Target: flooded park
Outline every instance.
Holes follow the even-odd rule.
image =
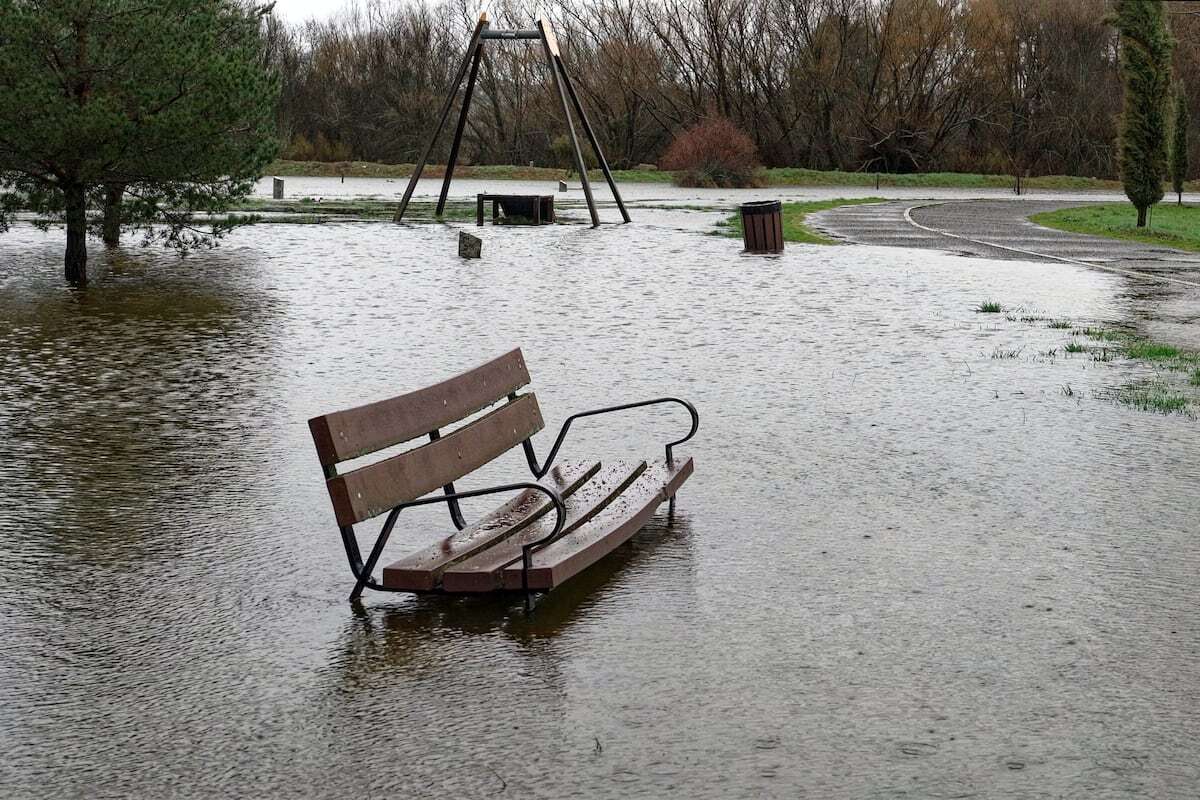
[[[1200,306],[1197,289],[1089,266],[906,247],[789,245],[781,256],[750,256],[717,226],[742,199],[847,197],[847,190],[702,190],[630,184],[631,225],[487,226],[357,221],[250,225],[185,260],[157,248],[95,249],[86,292],[62,285],[62,232],[17,224],[0,242],[0,630],[0,797],[521,797],[1192,798],[1200,781],[1200,655],[1198,502],[1200,427],[1191,413],[1158,413],[1120,399],[1147,380],[1186,382],[1077,333],[1088,328],[1132,331],[1187,343]],[[368,595],[360,608],[346,604],[350,577],[306,420],[426,385],[522,347],[550,432],[576,410],[668,394],[689,398],[701,415],[700,432],[680,450],[696,462],[670,525],[665,508],[627,544],[523,614],[519,597]],[[649,457],[684,424],[675,413],[650,411],[579,425],[562,456]],[[401,182],[289,178],[292,196],[396,198]],[[403,554],[447,534],[443,509],[405,511],[388,551]],[[461,490],[519,479],[526,467],[515,449],[459,485]],[[458,229],[482,236],[482,260],[457,257]],[[487,187],[461,180],[454,195],[464,200]],[[439,182],[424,180],[417,196],[434,197]]]

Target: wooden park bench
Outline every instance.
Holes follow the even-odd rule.
[[[517,392],[531,382],[523,355],[518,348],[465,373],[429,387],[367,405],[315,417],[309,423],[350,567],[357,581],[349,599],[357,600],[364,588],[398,592],[463,592],[524,591],[528,605],[531,591],[547,591],[574,576],[629,539],[647,523],[660,503],[668,500],[673,515],[675,493],[693,471],[692,458],[676,459],[672,448],[692,438],[700,422],[694,406],[681,399],[666,397],[577,413],[566,419],[544,463],[539,466],[530,437],[545,427],[535,394]],[[577,461],[553,463],[573,422],[581,418],[659,404],[681,404],[692,420],[686,436],[666,444],[664,461]],[[407,507],[446,502],[456,532],[383,567],[380,580],[373,574],[400,512]],[[454,483],[517,446],[521,444],[533,479],[459,492]],[[458,501],[484,495],[516,493],[498,509],[468,524]],[[339,475],[336,465],[422,437],[428,442]],[[353,526],[386,514],[377,539],[364,563]],[[447,433],[442,429],[492,406],[497,407]]]

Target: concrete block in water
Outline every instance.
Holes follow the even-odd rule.
[[[481,258],[482,239],[462,231],[459,232],[458,251],[460,257],[465,258]]]
[[[568,187],[565,181],[560,180],[558,183],[558,191],[563,192],[567,191]]]
[[[273,199],[279,200],[284,198],[284,181],[276,176],[273,180]]]

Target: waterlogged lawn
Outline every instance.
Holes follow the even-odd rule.
[[[788,203],[782,205],[784,239],[788,242],[831,245],[839,243],[811,229],[804,223],[807,215],[816,212],[843,206],[882,202],[882,198],[866,198],[852,199],[843,198],[828,200]],[[717,224],[723,234],[730,237],[740,238],[743,233],[740,212],[734,214]]]
[[[1149,226],[1140,229],[1136,227],[1136,210],[1126,202],[1064,209],[1036,214],[1030,217],[1031,222],[1055,229],[1165,246],[1192,251],[1200,251],[1200,206],[1160,203],[1153,208]]]
[[[1014,180],[1012,175],[945,172],[897,174],[819,170],[795,167],[773,167],[762,170],[763,184],[769,186],[855,186],[953,188],[1012,188]],[[411,175],[413,164],[387,164],[357,161],[345,162],[277,161],[266,167],[265,174],[282,176],[373,177],[402,178]],[[531,180],[559,180],[568,178],[567,171],[559,168],[506,165],[458,165],[454,174],[461,178]],[[1090,177],[1050,175],[1026,178],[1022,184],[1029,189],[1051,189],[1068,190],[1121,188],[1117,181]],[[675,177],[671,171],[640,169],[613,169],[613,175],[618,182],[671,183]],[[427,165],[423,177],[441,177],[444,173],[444,165]],[[595,181],[603,181],[600,170],[590,170],[589,175]]]

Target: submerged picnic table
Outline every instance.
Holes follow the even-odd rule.
[[[555,223],[554,195],[526,195],[479,193],[477,197],[477,226],[484,226],[484,213],[485,203],[490,201],[492,205],[492,216],[493,224],[499,217],[501,209],[506,217],[516,216],[530,218],[536,225]]]

